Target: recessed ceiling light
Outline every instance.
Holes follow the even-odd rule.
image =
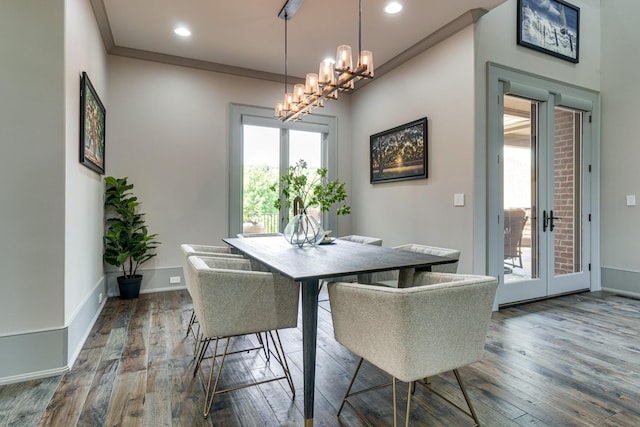
[[[400,3],[396,2],[390,2],[385,8],[385,12],[390,13],[388,14],[393,14],[397,13],[401,11],[403,7]]]
[[[176,34],[182,37],[188,37],[191,35],[191,31],[185,27],[178,27],[174,29],[175,34]]]

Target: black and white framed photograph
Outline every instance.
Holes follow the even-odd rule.
[[[370,136],[370,182],[374,183],[403,180],[427,178],[427,118],[425,117]]]
[[[579,34],[580,8],[561,0],[518,0],[517,11],[517,44],[543,52],[574,63],[579,63]]]

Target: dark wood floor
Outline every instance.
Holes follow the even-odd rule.
[[[201,409],[204,400],[201,378],[192,376],[192,340],[183,338],[192,305],[186,291],[146,294],[133,301],[109,300],[71,372],[63,376],[0,387],[0,426],[298,426],[303,424],[301,331],[294,329],[282,332],[297,391],[295,399],[282,381],[221,395],[214,404],[214,412],[207,421],[202,418]],[[493,315],[483,360],[460,370],[483,426],[640,426],[640,301],[604,293],[585,293],[504,309]],[[315,426],[363,426],[348,408],[338,420],[335,414],[357,359],[333,340],[328,302],[320,302]],[[467,420],[439,399],[418,386],[411,416],[413,426],[447,426],[468,425]],[[357,402],[374,426],[392,425],[391,390],[386,388],[367,395]],[[231,383],[245,376],[261,377],[268,369],[261,354],[253,353],[229,363],[229,373],[224,380]],[[434,387],[460,401],[452,373],[433,378]],[[361,384],[370,384],[387,379],[382,372],[366,364]],[[407,395],[401,394],[402,405]]]

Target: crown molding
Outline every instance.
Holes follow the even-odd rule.
[[[283,83],[284,75],[222,64],[172,55],[125,47],[116,45],[114,39],[103,0],[90,0],[105,47],[108,54],[186,67],[238,76]],[[386,74],[468,26],[473,24],[489,11],[477,7],[466,12],[445,25],[385,63],[375,67],[375,74],[377,78]],[[358,82],[355,91],[371,83],[373,79],[365,79]],[[292,76],[287,76],[288,83],[304,83],[304,79]]]

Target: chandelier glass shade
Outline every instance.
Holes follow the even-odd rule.
[[[325,99],[332,100],[338,98],[339,91],[352,91],[355,86],[355,81],[366,78],[371,79],[374,75],[373,55],[371,51],[361,50],[361,6],[362,0],[359,0],[358,23],[359,46],[356,67],[353,66],[352,49],[347,45],[340,45],[337,49],[335,61],[328,59],[323,60],[320,64],[318,73],[306,73],[305,84],[295,84],[290,93],[287,82],[287,31],[286,22],[289,17],[284,14],[285,24],[285,92],[283,101],[275,104],[275,117],[283,121],[298,120],[305,114],[309,114],[314,108],[323,107]]]

